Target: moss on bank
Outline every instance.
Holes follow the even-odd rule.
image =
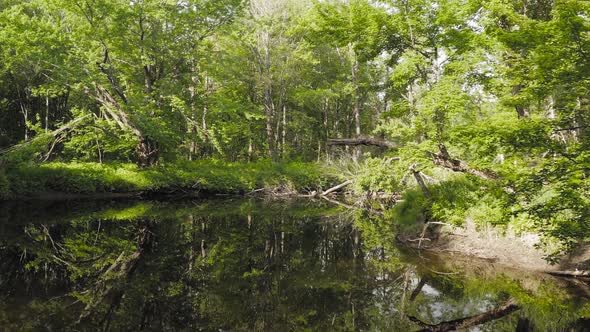
[[[81,163],[77,162],[67,163],[56,162],[37,165],[24,164],[6,169],[0,176],[0,197],[5,198],[29,196],[55,192],[71,194],[118,193],[166,193],[176,191],[219,193],[244,193],[260,188],[274,188],[278,187],[300,191],[315,190],[328,187],[337,180],[327,175],[319,165],[313,163],[293,162],[281,164],[268,162],[246,163],[231,163],[209,160],[191,161],[146,168],[140,168],[133,164],[115,164]]]

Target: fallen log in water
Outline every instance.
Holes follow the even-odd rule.
[[[329,202],[343,207],[348,209],[355,210],[363,210],[368,212],[371,214],[384,215],[384,212],[382,211],[377,210],[369,208],[350,205],[339,201],[331,199],[325,196],[319,196]]]
[[[548,271],[547,274],[564,277],[590,277],[590,271],[582,270],[574,270],[568,271],[570,270],[567,270],[563,271]]]
[[[489,322],[506,316],[511,313],[520,309],[513,299],[510,299],[499,307],[483,313],[476,315],[450,321],[446,321],[436,324],[428,324],[413,316],[408,316],[409,320],[419,325],[422,329],[418,331],[427,332],[443,332],[469,328]]]

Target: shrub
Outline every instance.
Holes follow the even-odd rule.
[[[360,192],[371,191],[397,192],[401,191],[400,176],[404,172],[395,171],[394,166],[390,161],[379,158],[368,158],[357,175],[355,185]]]

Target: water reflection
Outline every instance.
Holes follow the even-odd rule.
[[[446,331],[466,326],[478,331],[583,330],[585,317],[590,315],[584,282],[563,280],[548,276],[505,269],[489,263],[401,250],[394,245],[395,226],[380,219],[319,202],[299,201],[214,200],[197,202],[94,201],[80,202],[34,202],[5,205],[0,213],[0,326],[7,330],[113,330],[289,331],[294,330],[325,331]]]

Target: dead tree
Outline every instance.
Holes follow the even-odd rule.
[[[330,146],[335,146],[339,145],[346,146],[357,146],[361,145],[370,146],[376,146],[386,148],[395,148],[400,146],[393,142],[376,138],[368,137],[359,137],[357,138],[329,138],[326,143]]]
[[[440,153],[430,153],[430,155],[433,159],[434,164],[450,169],[456,172],[460,172],[474,175],[487,180],[492,179],[498,178],[498,175],[492,172],[488,172],[475,169],[469,167],[464,161],[457,159],[451,158],[447,150],[445,144],[439,144]]]

